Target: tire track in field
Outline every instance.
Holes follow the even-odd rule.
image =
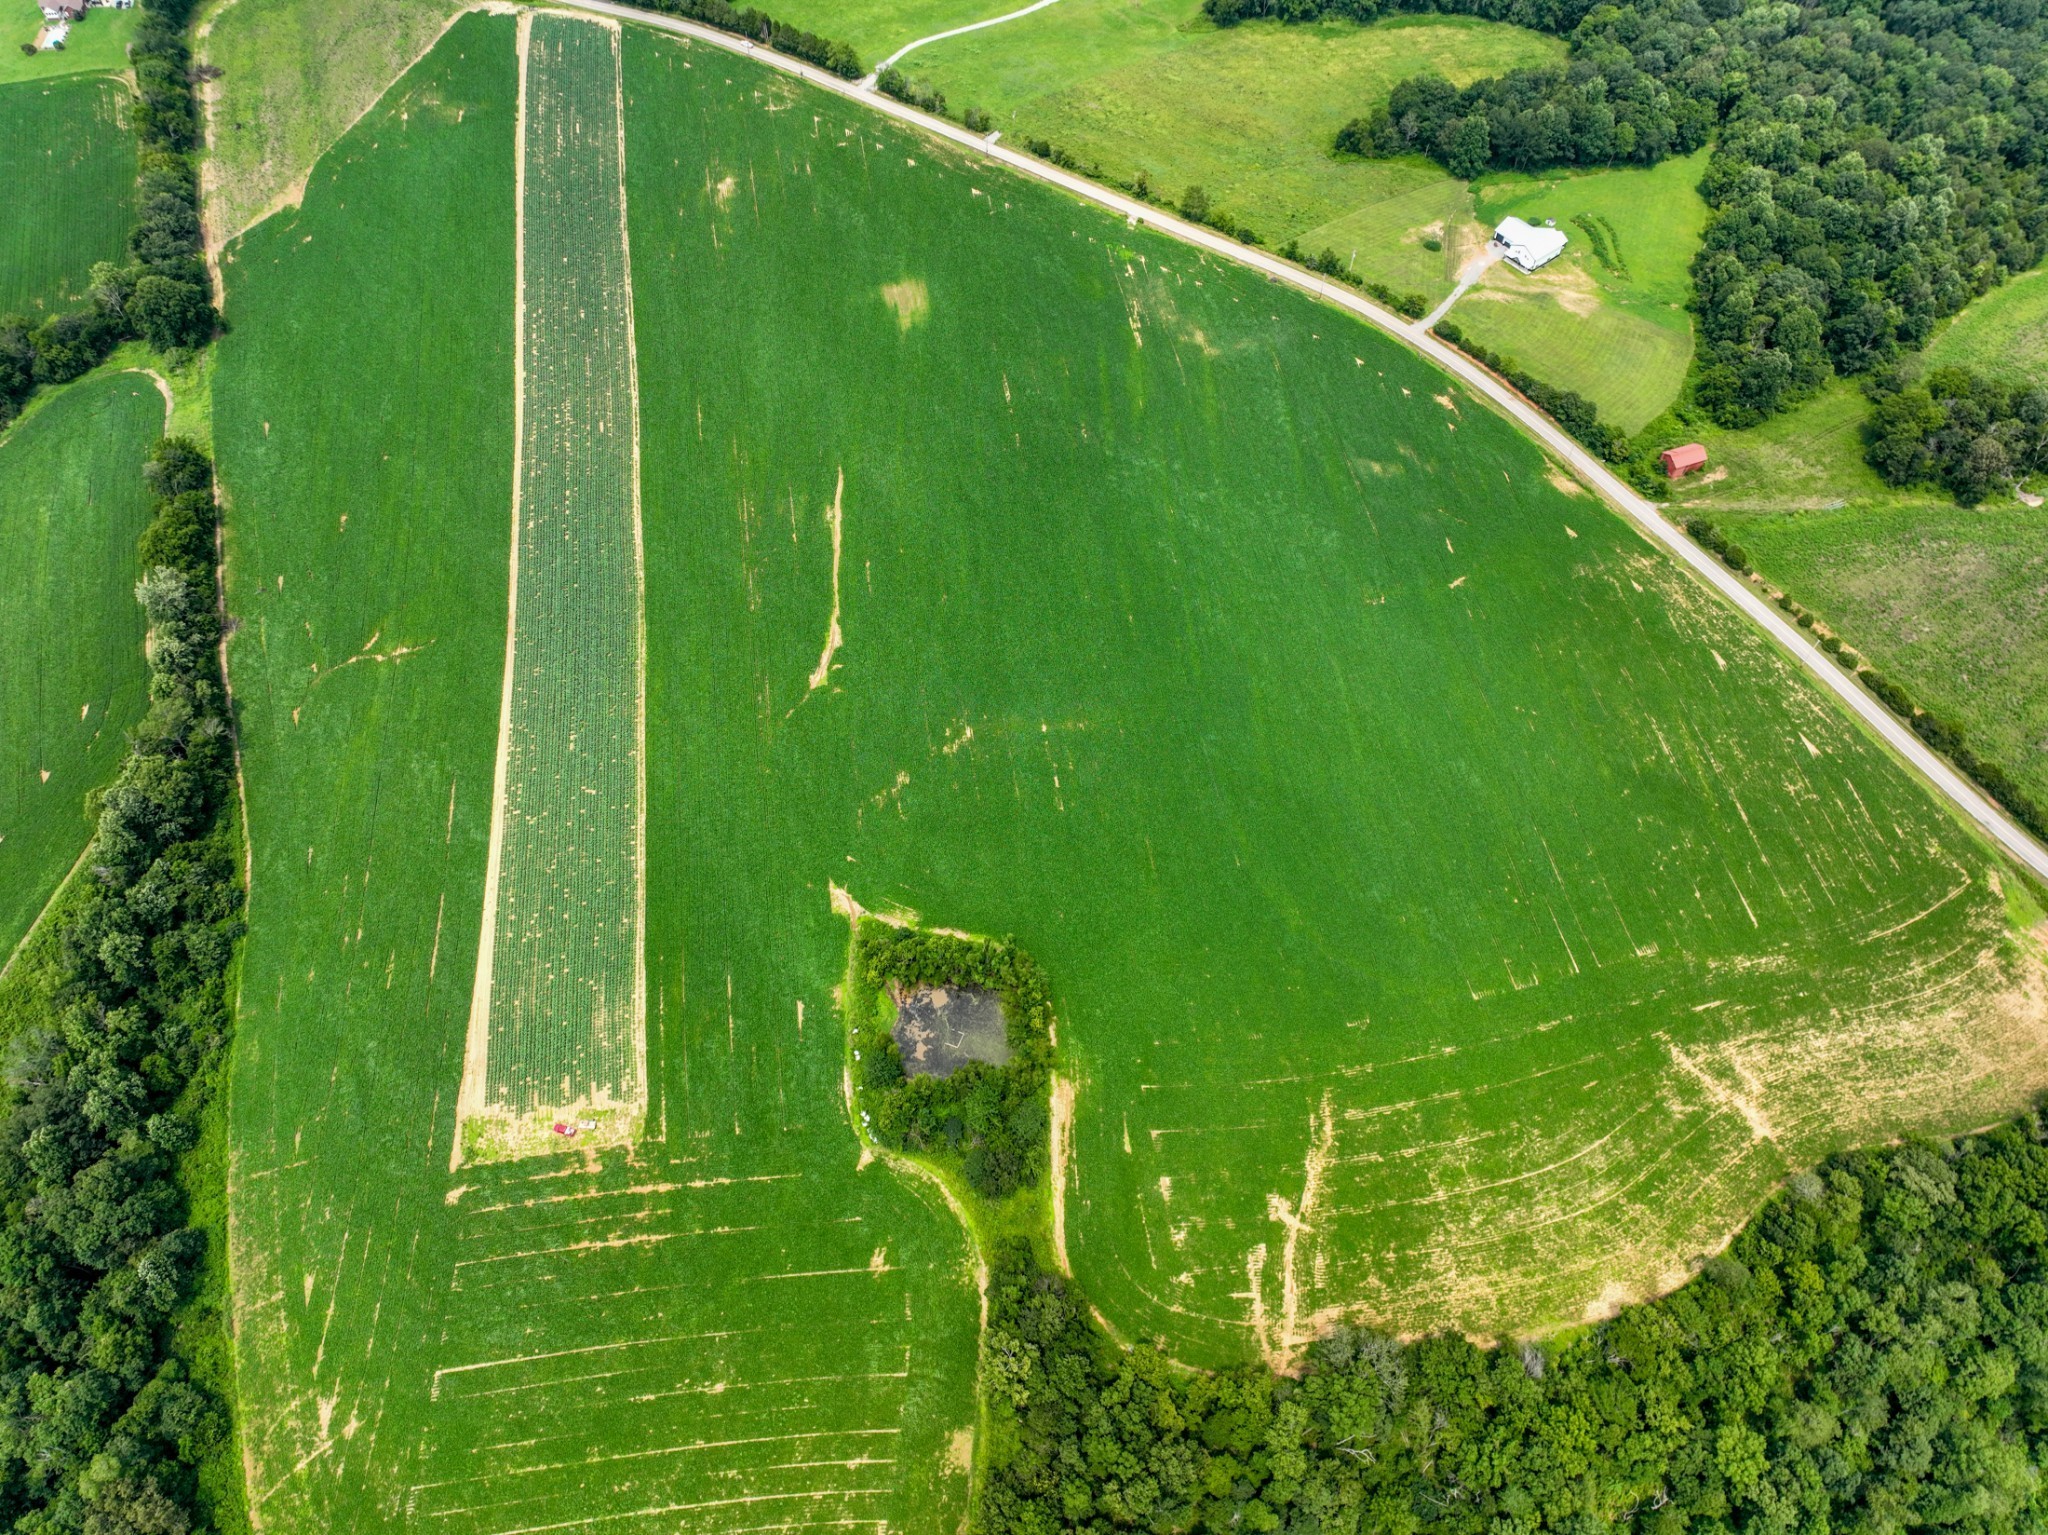
[[[517,174],[515,475],[506,652],[486,894],[453,1163],[527,1154],[557,1144],[553,1124],[581,1120],[583,1143],[628,1141],[640,1131],[647,1107],[644,946],[644,634],[637,385],[624,182],[625,155],[619,33],[615,23],[522,14]]]

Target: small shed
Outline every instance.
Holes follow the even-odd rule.
[[[1708,454],[1703,445],[1694,443],[1663,450],[1660,456],[1665,471],[1670,479],[1675,480],[1706,465]]]
[[[1525,273],[1531,273],[1549,262],[1562,252],[1568,242],[1566,236],[1551,224],[1536,227],[1517,217],[1510,216],[1503,219],[1497,227],[1493,240],[1494,244],[1504,248],[1504,256],[1508,263]]]

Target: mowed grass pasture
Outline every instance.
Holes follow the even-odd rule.
[[[1220,30],[1200,15],[1198,0],[1065,0],[1031,16],[918,49],[898,66],[943,88],[954,111],[980,104],[1010,140],[1045,137],[1123,181],[1143,171],[1157,193],[1176,199],[1193,183],[1275,246],[1294,236],[1314,246],[1321,225],[1450,179],[1426,160],[1375,161],[1335,156],[1331,145],[1343,123],[1384,101],[1399,79],[1433,69],[1459,84],[1517,67],[1563,59],[1563,43],[1524,29],[1462,17],[1400,16],[1368,26],[1336,21],[1293,26],[1263,21]]]
[[[232,246],[214,421],[229,509],[229,599],[255,862],[236,1050],[232,1231],[252,1500],[269,1528],[383,1529],[405,1518],[466,1535],[567,1526],[725,1531],[819,1523],[950,1530],[965,1511],[977,1312],[964,1235],[934,1193],[856,1155],[834,999],[849,936],[833,892],[963,930],[1013,934],[1051,973],[1078,1103],[1064,1224],[1077,1274],[1114,1326],[1199,1362],[1288,1356],[1326,1316],[1497,1333],[1555,1325],[1682,1276],[1791,1167],[1873,1134],[1995,1120],[2048,1068],[2040,955],[2014,933],[1994,860],[1759,639],[1478,403],[1376,331],[718,49],[626,29],[623,85],[646,540],[649,1062],[663,1133],[634,1147],[448,1170],[482,908],[512,548],[515,21],[475,15],[458,24],[318,168],[301,206]]]
[[[1964,726],[1974,751],[2002,765],[2037,800],[2048,801],[2048,512],[2006,501],[1969,509],[1938,503],[1731,516],[1722,521],[1756,566],[1859,647],[1881,671],[1901,682],[1922,705]]]
[[[85,846],[91,831],[83,810],[86,793],[111,779],[125,751],[124,733],[139,719],[145,703],[144,620],[133,591],[139,573],[136,544],[149,517],[141,470],[146,452],[164,428],[165,402],[152,381],[137,372],[100,374],[70,386],[0,435],[0,631],[9,637],[9,662],[0,674],[0,963],[9,958]]]
[[[93,262],[122,259],[133,218],[137,156],[133,135],[123,119],[127,90],[117,80],[96,76],[0,85],[0,184],[7,188],[0,200],[0,314],[21,313],[33,317],[73,307],[84,299]]]
[[[857,1162],[838,1092],[841,1049],[830,994],[844,961],[844,925],[804,892],[788,892],[762,962],[727,992],[721,954],[683,930],[682,912],[717,905],[669,858],[651,863],[648,959],[670,1111],[667,1139],[620,1151],[448,1171],[481,915],[507,614],[514,424],[514,19],[467,17],[323,163],[297,213],[264,224],[232,248],[214,420],[229,511],[229,590],[255,864],[237,1046],[231,1193],[241,1391],[255,1513],[267,1529],[383,1531],[408,1520],[459,1534],[602,1520],[605,1528],[725,1530],[813,1522],[951,1530],[965,1512],[966,1474],[947,1460],[956,1434],[972,1426],[976,1307],[963,1236],[933,1199]]]
[[[1839,380],[1813,399],[1757,427],[1735,433],[1699,424],[1671,438],[1696,437],[1710,450],[1709,469],[1672,487],[1676,516],[1705,515],[1740,543],[1760,573],[1809,608],[1880,670],[1902,682],[1922,706],[1963,726],[1974,750],[1999,763],[2036,797],[2048,794],[2048,514],[2007,497],[1962,509],[1937,489],[1889,486],[1864,460],[1863,430],[1871,406],[1855,383]]]

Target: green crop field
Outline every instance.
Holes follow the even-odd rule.
[[[121,259],[134,214],[135,142],[119,111],[127,92],[118,82],[101,76],[0,86],[0,182],[8,191],[0,201],[0,313],[36,314],[69,308],[84,298],[92,263]]]
[[[2048,364],[2048,269],[2038,268],[2021,274],[1970,304],[1936,336],[1923,355],[1929,367],[1959,365],[2015,381],[2038,381]]]
[[[129,66],[126,50],[139,20],[139,10],[94,9],[73,26],[63,47],[23,54],[22,44],[33,45],[44,32],[45,22],[38,0],[0,0],[0,85],[83,74],[119,72]],[[8,136],[0,131],[0,148],[6,145]]]
[[[480,1535],[588,1524],[725,1531],[822,1523],[950,1530],[964,1512],[976,1310],[962,1233],[932,1191],[858,1158],[841,1094],[844,900],[1019,939],[1051,974],[1077,1110],[1062,1215],[1075,1270],[1113,1325],[1198,1361],[1288,1356],[1330,1315],[1495,1333],[1567,1322],[1683,1275],[1792,1166],[1871,1135],[1997,1118],[2048,1066],[2041,958],[2012,935],[1994,861],[1763,642],[1489,412],[1393,342],[1337,314],[716,49],[625,31],[625,141],[645,543],[648,1057],[660,1137],[448,1171],[487,871],[516,461],[515,22],[466,18],[319,167],[300,206],[234,247],[216,401],[254,866],[238,1035],[231,1204],[252,1496],[268,1528],[383,1529],[404,1518]],[[585,49],[531,50],[525,100],[584,89]],[[619,385],[609,341],[594,348],[581,409],[603,411]],[[603,264],[580,203],[554,248]]]
[[[1497,264],[1457,307],[1453,318],[1467,333],[1552,384],[1579,391],[1626,432],[1637,433],[1675,399],[1691,361],[1690,267],[1707,215],[1696,187],[1706,168],[1707,150],[1646,169],[1611,170],[1580,175],[1510,176],[1475,184],[1476,215],[1485,230],[1510,214],[1538,224],[1552,218],[1571,241],[1563,256],[1533,275]]]
[[[650,863],[647,961],[671,1108],[665,1143],[448,1171],[483,899],[506,627],[514,430],[514,20],[466,18],[322,164],[299,211],[260,226],[233,249],[214,424],[230,507],[230,604],[244,624],[233,645],[255,863],[237,1044],[231,1196],[242,1405],[255,1513],[266,1529],[383,1531],[407,1518],[456,1535],[603,1518],[609,1527],[725,1530],[813,1521],[952,1530],[965,1510],[965,1475],[946,1469],[955,1434],[972,1424],[975,1307],[962,1236],[933,1199],[857,1162],[840,1103],[831,987],[844,963],[844,924],[802,890],[765,912],[759,953],[724,956],[698,945],[682,919],[708,898],[669,857]]]
[[[82,812],[85,794],[111,777],[124,750],[124,735],[144,707],[143,616],[135,600],[136,544],[149,514],[140,472],[144,456],[164,427],[164,401],[147,376],[125,372],[100,375],[69,387],[0,436],[0,630],[9,637],[9,658],[0,688],[0,961],[8,959],[85,845],[90,830]]]
[[[545,14],[532,20],[522,145],[520,431],[514,597],[486,912],[489,931],[479,966],[465,1083],[464,1155],[479,1156],[541,1144],[564,1115],[620,1141],[638,1134],[646,1106],[641,864],[643,842],[641,600],[637,429],[625,220],[617,30]]]

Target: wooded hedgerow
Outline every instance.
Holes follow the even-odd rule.
[[[157,511],[141,542],[143,575],[136,592],[150,622],[150,704],[116,782],[96,798],[96,827],[83,872],[0,995],[0,1037],[8,1041],[6,1098],[0,1106],[0,1526],[37,1535],[182,1535],[197,1523],[196,1469],[227,1432],[227,1406],[191,1380],[172,1350],[172,1316],[186,1297],[206,1242],[188,1223],[176,1159],[196,1142],[202,1079],[225,1046],[231,1024],[225,976],[241,927],[229,724],[219,665],[210,462],[188,442],[160,442],[147,469]]]

